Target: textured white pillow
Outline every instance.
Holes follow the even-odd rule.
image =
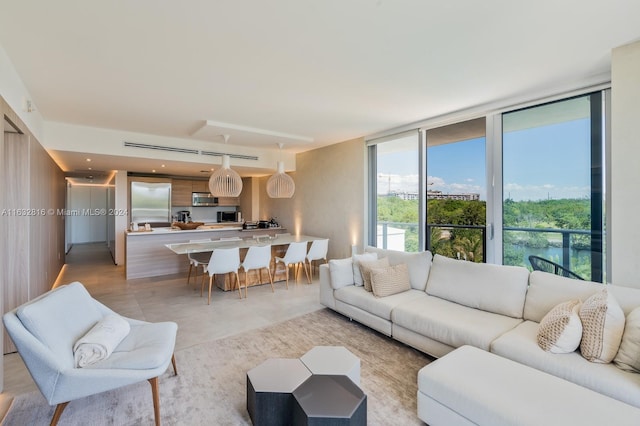
[[[329,266],[331,282],[332,289],[337,289],[348,286],[354,284],[353,278],[352,259],[350,258],[346,258],[344,259],[333,259],[329,260]]]
[[[624,330],[625,322],[625,318],[624,313],[612,294],[606,288],[591,296],[585,300],[580,309],[579,314],[583,328],[583,334],[580,349],[583,357],[592,362],[601,363],[608,363],[612,361],[618,352]]]
[[[614,361],[617,366],[624,370],[640,373],[640,307],[636,308],[627,315],[625,325],[624,331],[619,349]]]
[[[579,347],[583,330],[581,321],[578,314],[581,304],[579,300],[573,300],[558,304],[550,311],[543,318],[539,325],[537,337],[538,344],[543,350],[553,353],[572,353]]]
[[[371,269],[371,285],[374,296],[379,297],[384,297],[410,290],[411,288],[408,267],[406,264],[398,264],[381,269],[375,268]]]
[[[355,286],[363,286],[364,284],[362,275],[360,269],[360,261],[367,261],[374,260],[378,259],[378,253],[364,253],[362,254],[356,254],[352,256],[353,264],[353,278]]]

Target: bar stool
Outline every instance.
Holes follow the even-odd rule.
[[[252,246],[248,249],[244,259],[240,266],[245,270],[245,298],[247,297],[248,279],[248,274],[249,270],[257,270],[260,283],[262,280],[262,269],[267,269],[269,276],[272,292],[274,292],[273,278],[270,270],[271,258],[271,245],[267,245],[263,246]]]
[[[306,256],[306,260],[309,264],[309,268],[311,272],[311,277],[313,277],[313,261],[324,260],[324,263],[328,263],[326,258],[328,250],[328,239],[313,240]],[[311,283],[310,279],[308,283]]]
[[[294,265],[294,279],[297,279],[299,265],[302,264],[308,279],[310,281],[305,261],[307,250],[307,241],[295,242],[290,243],[284,256],[275,258],[276,267],[279,262],[284,264],[286,269],[286,287],[288,290],[289,268],[290,265]]]
[[[240,265],[239,247],[225,249],[219,248],[214,250],[211,255],[209,262],[204,268],[204,272],[209,274],[208,304],[210,304],[211,292],[213,280],[213,276],[216,274],[221,274],[234,273],[240,297],[241,299],[242,297],[238,272]],[[203,293],[204,282],[203,280],[201,287],[201,298]]]

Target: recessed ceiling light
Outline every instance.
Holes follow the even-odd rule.
[[[154,173],[156,173],[156,170],[154,169],[151,171]]]
[[[162,164],[161,167],[164,168],[165,166],[165,164]]]
[[[92,168],[90,167],[88,167],[88,170],[92,170]]]
[[[87,158],[86,160],[87,162],[91,162],[91,158]]]

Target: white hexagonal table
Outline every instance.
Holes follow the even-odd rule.
[[[315,375],[344,375],[350,378],[356,385],[360,385],[360,359],[344,347],[340,346],[316,346],[310,350],[300,358],[306,367]]]
[[[291,414],[294,402],[292,392],[296,389],[311,376],[310,370],[298,359],[267,359],[261,364],[247,372],[247,409],[254,425],[287,425],[291,423]]]

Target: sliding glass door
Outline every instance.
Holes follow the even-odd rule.
[[[419,195],[421,186],[419,134],[417,130],[387,138],[383,141],[379,141],[370,147],[370,194],[374,195],[370,209],[371,213],[370,221],[373,225],[370,232],[369,241],[378,247],[388,249],[414,252],[421,249],[421,242],[419,236],[420,199]]]
[[[556,265],[583,279],[603,282],[603,112],[602,91],[586,95],[503,114],[502,128],[503,190],[503,263],[508,265],[537,266],[552,272]]]
[[[485,117],[437,128],[426,130],[427,160],[427,187],[426,194],[427,204],[426,247],[435,254],[475,262],[484,262],[486,254],[486,162]]]

